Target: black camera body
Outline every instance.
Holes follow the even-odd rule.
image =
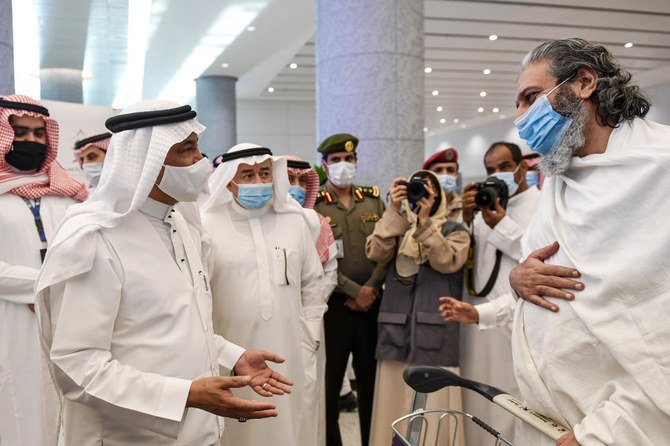
[[[415,206],[420,200],[428,195],[428,193],[426,189],[424,180],[417,178],[415,178],[410,181],[402,181],[398,182],[398,185],[403,185],[407,187],[407,198],[412,208],[416,207]]]
[[[485,209],[494,210],[496,209],[496,199],[500,199],[500,204],[502,208],[506,209],[509,200],[509,196],[507,184],[503,181],[495,176],[490,176],[485,181],[475,183],[475,188],[477,191],[475,198],[475,202],[479,210]]]

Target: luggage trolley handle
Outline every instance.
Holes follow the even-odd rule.
[[[521,402],[502,390],[486,384],[463,378],[443,368],[432,366],[410,366],[403,373],[404,380],[416,392],[424,394],[434,392],[448,386],[463,387],[478,393],[555,440],[559,439],[570,430],[550,418],[531,410]]]

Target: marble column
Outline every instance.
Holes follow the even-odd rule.
[[[196,110],[198,114],[197,119],[208,128],[200,139],[200,149],[212,159],[225,152],[237,143],[236,98],[236,78],[228,76],[202,76],[196,80]]]
[[[359,161],[355,184],[377,185],[385,192],[393,179],[399,176],[407,176],[420,167],[424,156],[423,116],[424,110],[424,47],[423,22],[424,0],[317,0],[317,103],[318,137],[320,141],[332,134],[344,132],[357,136],[360,140],[357,152]]]
[[[13,32],[12,21],[12,0],[0,0],[0,95],[7,95],[15,93],[14,72]]]
[[[83,99],[82,70],[67,68],[42,68],[40,71],[40,90],[42,99],[75,103],[83,103]]]

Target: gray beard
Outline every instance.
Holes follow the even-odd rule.
[[[588,119],[588,115],[584,108],[579,107],[572,116],[573,120],[555,149],[547,155],[541,158],[538,164],[539,168],[543,175],[548,176],[560,175],[568,169],[571,159],[579,149],[583,147],[585,143],[585,136],[584,132]]]

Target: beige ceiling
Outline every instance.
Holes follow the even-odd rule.
[[[634,75],[670,66],[670,0],[537,0],[533,1],[489,0],[448,1],[426,0],[425,5],[425,65],[432,68],[432,72],[425,74],[425,124],[429,132],[453,129],[465,123],[474,123],[512,115],[514,111],[514,86],[520,61],[529,50],[543,41],[563,37],[579,37],[605,44]],[[299,66],[293,70],[287,64],[270,83],[275,92],[262,92],[262,97],[280,99],[315,99],[315,43],[312,37],[291,60]],[[491,34],[498,35],[497,41],[488,40]],[[482,73],[487,67],[492,72],[488,76]],[[635,44],[631,49],[623,46],[628,42]],[[434,90],[440,91],[436,97],[431,94]],[[492,110],[497,107],[500,111],[495,115]],[[485,97],[479,96],[482,91],[487,92]],[[436,111],[438,106],[444,107],[441,112]]]

